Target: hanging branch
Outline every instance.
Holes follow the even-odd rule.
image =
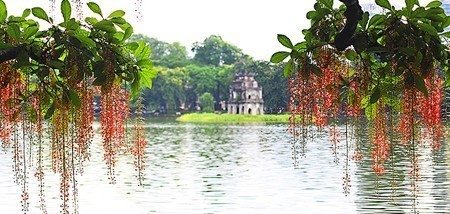
[[[342,51],[353,44],[355,40],[355,36],[354,34],[358,23],[362,18],[363,12],[358,0],[338,0],[345,4],[347,8],[344,14],[347,19],[345,25],[345,27],[336,35],[335,39],[334,44],[337,49],[337,50]]]
[[[22,43],[21,45],[15,46],[10,47],[2,50],[0,50],[0,64],[6,61],[12,60],[17,58],[20,51],[20,50],[24,48],[24,46]]]

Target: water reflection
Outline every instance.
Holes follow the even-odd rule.
[[[356,205],[358,213],[411,213],[415,212],[422,213],[450,213],[450,199],[448,195],[448,188],[450,184],[447,172],[449,168],[449,151],[446,139],[440,151],[433,155],[426,141],[418,144],[417,151],[419,155],[419,169],[420,176],[418,181],[414,183],[409,174],[411,165],[407,149],[403,146],[395,146],[392,159],[387,162],[388,168],[385,175],[376,177],[371,168],[372,162],[370,158],[366,158],[356,166],[356,171],[357,183],[356,181],[357,193]],[[364,151],[366,157],[370,157],[371,150],[365,144]],[[418,190],[414,191],[414,184]],[[367,139],[367,135],[363,138]]]
[[[365,151],[365,158],[360,164],[350,163],[351,193],[346,197],[343,193],[342,185],[343,167],[346,153],[342,145],[338,150],[339,163],[335,164],[328,133],[317,133],[314,142],[308,142],[306,149],[306,157],[301,159],[298,168],[294,169],[291,156],[290,136],[286,131],[285,125],[199,125],[165,122],[161,123],[149,123],[146,127],[150,144],[146,150],[147,154],[144,187],[137,186],[132,156],[122,156],[116,170],[117,185],[108,185],[105,165],[102,160],[101,146],[98,136],[93,145],[91,162],[86,165],[85,174],[79,177],[80,213],[237,213],[362,213],[387,212],[398,213],[411,211],[411,189],[408,174],[409,160],[400,149],[395,153],[398,176],[394,176],[397,186],[393,197],[389,172],[377,182],[372,170],[369,151]],[[418,201],[417,210],[424,212],[449,212],[449,174],[448,169],[450,156],[446,144],[434,159],[425,159],[426,156],[421,156],[422,177],[418,185],[420,190],[417,196]],[[20,213],[20,189],[12,181],[11,160],[8,155],[0,154],[0,213]],[[58,176],[47,173],[45,184],[49,213],[59,213]],[[37,204],[37,183],[33,177],[30,189],[32,197],[31,206],[32,213],[40,213]]]

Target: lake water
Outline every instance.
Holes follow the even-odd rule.
[[[77,178],[79,182],[79,210],[80,214],[93,213],[127,213],[131,214],[152,213],[377,213],[411,213],[414,209],[423,213],[450,213],[450,154],[447,142],[433,160],[427,147],[419,150],[420,156],[421,177],[417,184],[419,191],[414,199],[408,175],[410,161],[400,152],[396,154],[398,174],[395,178],[397,184],[393,192],[391,185],[389,172],[377,182],[371,168],[371,159],[368,153],[361,163],[350,162],[348,166],[351,180],[350,194],[344,195],[343,182],[345,159],[345,141],[341,141],[337,156],[339,160],[337,164],[330,145],[328,133],[320,133],[306,146],[306,156],[300,159],[298,167],[294,167],[292,158],[291,137],[287,132],[286,125],[266,125],[262,124],[240,125],[209,125],[181,124],[173,122],[156,122],[147,124],[148,142],[144,187],[138,186],[133,165],[133,157],[127,156],[120,157],[116,172],[117,183],[112,185],[108,182],[99,136],[94,140],[91,161],[85,165],[85,173]],[[13,181],[11,154],[0,153],[0,214],[21,213],[20,196],[21,190]],[[46,203],[49,213],[59,213],[60,207],[58,176],[46,170],[45,189]],[[39,209],[37,183],[31,171],[29,188],[30,192],[30,213],[42,213]]]

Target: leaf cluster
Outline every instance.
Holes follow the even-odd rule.
[[[124,18],[125,12],[121,10],[114,11],[105,18],[98,4],[91,2],[86,5],[99,17],[88,17],[83,22],[72,17],[72,8],[69,0],[62,0],[60,10],[64,20],[60,23],[56,23],[40,6],[24,10],[21,16],[8,15],[5,3],[0,0],[0,62],[9,61],[13,63],[13,67],[32,80],[32,83],[45,91],[45,98],[47,106],[47,118],[51,117],[54,110],[55,103],[62,100],[76,107],[80,106],[80,100],[74,89],[77,83],[87,79],[93,79],[93,85],[102,86],[106,85],[107,79],[105,70],[108,63],[112,62],[114,73],[114,81],[121,82],[127,82],[131,84],[132,94],[136,94],[141,86],[152,87],[152,79],[158,75],[149,59],[150,49],[145,42],[137,43],[126,43],[127,39],[133,34],[133,28]],[[51,26],[46,29],[41,29],[39,23],[35,18],[45,21]],[[27,100],[27,95],[23,95],[22,100]]]
[[[386,97],[386,89],[394,82],[399,83],[398,79],[402,80],[402,84],[407,87],[414,87],[427,96],[428,94],[424,79],[428,77],[432,71],[438,67],[445,72],[448,86],[450,84],[449,59],[449,53],[447,40],[450,36],[450,32],[444,31],[450,24],[450,18],[441,6],[441,1],[433,1],[424,6],[420,5],[418,0],[405,0],[405,7],[397,9],[387,0],[375,0],[376,4],[386,12],[371,16],[365,12],[356,29],[352,45],[340,55],[348,62],[363,63],[370,73],[367,84],[372,92],[367,99],[371,103],[375,103],[381,98]],[[278,41],[289,51],[280,51],[273,54],[270,62],[279,63],[290,57],[284,69],[285,77],[291,76],[295,66],[308,66],[307,69],[301,69],[305,72],[311,72],[317,75],[321,75],[320,68],[314,65],[314,60],[319,53],[319,47],[325,46],[333,47],[334,39],[343,27],[345,20],[345,6],[333,8],[334,0],[317,0],[314,6],[314,10],[307,13],[307,17],[311,22],[311,27],[302,31],[305,40],[294,45],[289,38],[283,35],[278,35]]]

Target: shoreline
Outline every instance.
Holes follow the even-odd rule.
[[[176,119],[177,122],[190,123],[250,123],[254,122],[275,123],[289,123],[289,119],[290,115],[288,114],[276,114],[254,115],[243,115],[231,114],[223,113],[225,114],[205,113],[188,113],[181,116]]]

